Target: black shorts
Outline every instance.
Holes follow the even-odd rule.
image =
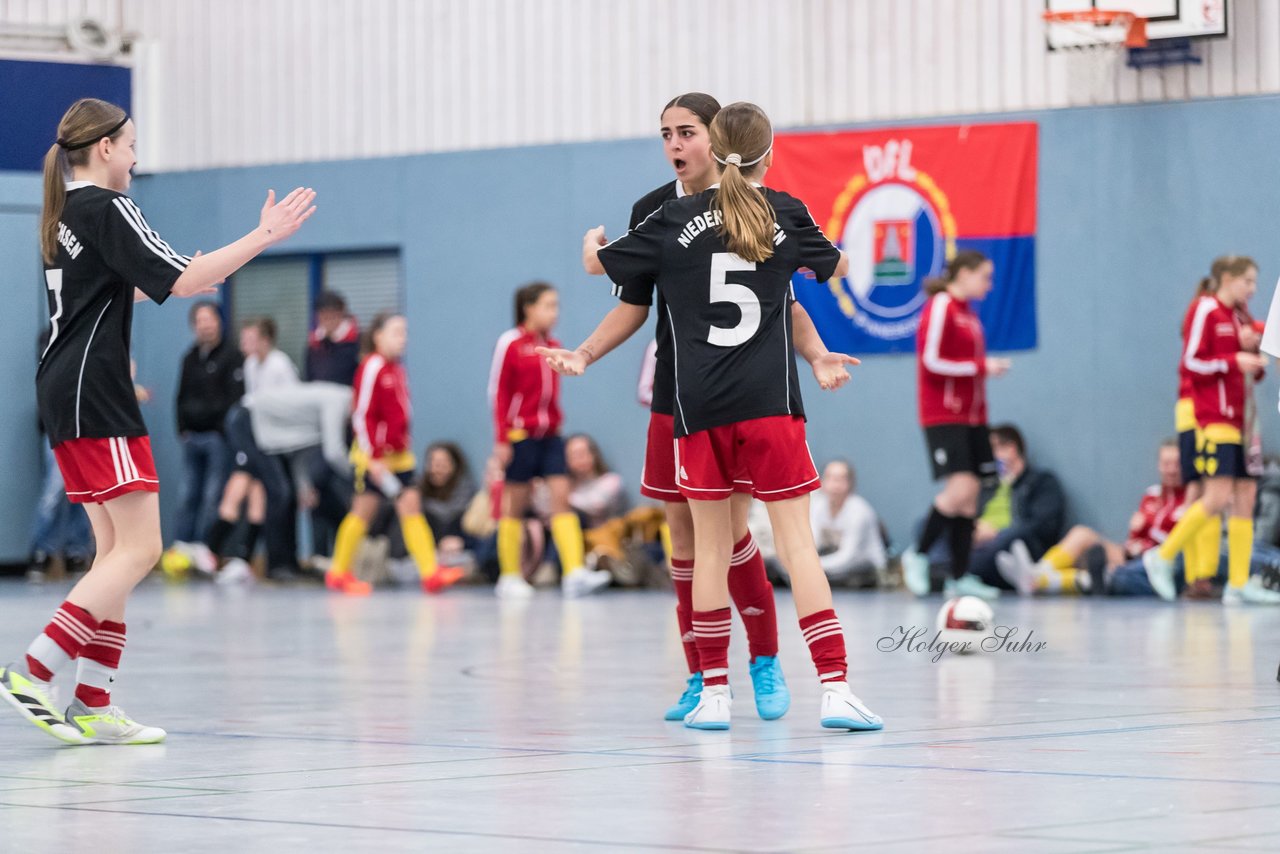
[[[1193,463],[1201,478],[1217,477],[1246,478],[1251,476],[1247,469],[1244,448],[1239,442],[1222,442],[1213,440],[1201,432],[1197,438],[1197,452]]]
[[[260,476],[262,453],[258,448],[253,434],[250,413],[242,405],[236,404],[229,410],[224,422],[224,432],[231,458],[231,473],[245,473],[257,480]]]
[[[530,438],[512,443],[512,459],[505,472],[506,481],[514,483],[527,483],[535,479],[567,474],[564,439],[557,435],[540,438]]]
[[[356,494],[372,493],[387,498],[392,497],[382,488],[380,483],[371,478],[366,470],[356,473],[355,480],[355,490]],[[391,472],[392,476],[400,483],[402,489],[414,486],[415,472],[412,468],[406,471]]]
[[[1198,430],[1193,429],[1180,432],[1178,436],[1178,444],[1180,455],[1180,464],[1182,481],[1184,485],[1199,481],[1202,477],[1196,465],[1196,460],[1198,452],[1197,443]]]
[[[925,435],[935,480],[954,474],[967,473],[975,475],[985,484],[991,481],[998,475],[990,440],[989,428],[985,425],[945,424],[925,427]]]

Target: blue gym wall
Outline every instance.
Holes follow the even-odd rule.
[[[1241,251],[1259,259],[1263,284],[1252,308],[1264,317],[1280,264],[1280,248],[1273,238],[1274,193],[1280,182],[1275,140],[1280,133],[1280,97],[1254,98],[1017,114],[1040,123],[1038,302],[1039,349],[1016,355],[1013,373],[991,384],[992,421],[1013,421],[1024,429],[1034,462],[1055,468],[1066,481],[1073,517],[1119,537],[1143,487],[1153,481],[1154,445],[1172,432],[1179,322],[1195,284],[1215,254]],[[613,304],[606,282],[583,275],[579,262],[580,235],[598,222],[619,234],[635,197],[670,177],[656,139],[147,176],[136,181],[134,193],[153,226],[184,252],[216,248],[253,227],[266,187],[314,186],[319,192],[319,212],[283,252],[401,247],[411,332],[409,355],[417,441],[457,438],[479,468],[493,439],[485,395],[491,347],[510,322],[511,291],[525,281],[543,277],[561,286],[563,310],[559,334],[573,346]],[[900,543],[932,494],[923,443],[915,421],[915,366],[911,357],[868,358],[842,392],[822,395],[810,380],[805,387],[812,450],[818,461],[846,455],[859,469],[860,485]],[[12,483],[33,484],[36,471],[31,362],[40,285],[31,233],[34,206],[39,185],[29,175],[0,175],[0,249],[10,308],[0,316],[0,343],[12,367],[3,380],[8,406],[0,414]],[[633,488],[638,480],[647,414],[634,401],[643,341],[639,336],[581,378],[564,383],[569,430],[592,432]],[[178,364],[189,339],[182,300],[162,307],[139,306],[135,343],[141,381],[156,393],[147,411],[164,489],[165,522],[170,524],[181,462],[171,416]],[[0,558],[22,556],[30,492],[0,491]],[[1280,450],[1273,380],[1259,388],[1268,446]]]

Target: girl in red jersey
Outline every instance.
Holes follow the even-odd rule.
[[[531,481],[542,478],[550,491],[552,516],[549,524],[562,568],[562,588],[566,596],[586,595],[607,585],[612,577],[608,572],[587,569],[584,565],[584,541],[580,521],[568,502],[571,489],[566,467],[558,378],[535,351],[538,346],[559,347],[559,343],[549,335],[558,320],[559,304],[556,289],[546,282],[533,282],[515,291],[515,327],[502,335],[496,346],[490,373],[489,393],[495,425],[495,454],[505,465],[502,517],[499,522],[497,543],[500,575],[494,592],[502,598],[524,599],[532,595],[532,587],[521,574],[523,519],[529,507]]]
[[[952,578],[947,581],[946,596],[975,595],[988,600],[998,597],[999,591],[968,571],[979,495],[983,482],[997,476],[987,423],[986,377],[1002,375],[1010,367],[1007,361],[986,356],[983,324],[969,302],[983,299],[992,288],[993,263],[978,251],[966,250],[958,252],[948,263],[943,277],[925,283],[930,295],[922,311],[917,340],[919,416],[932,462],[934,479],[944,479],[944,486],[933,502],[919,540],[902,555],[904,582],[911,592],[919,597],[930,593],[929,550],[945,533],[950,550]]]
[[[358,367],[355,378],[352,423],[355,440],[350,454],[355,476],[355,495],[349,512],[338,528],[331,568],[326,574],[326,586],[347,595],[368,596],[371,585],[354,577],[351,570],[356,553],[384,499],[394,501],[406,548],[419,570],[423,591],[436,594],[460,579],[462,571],[454,567],[438,567],[434,535],[423,514],[421,493],[413,481],[416,467],[410,435],[411,406],[406,375],[401,361],[407,344],[407,322],[401,314],[377,315],[368,331],[369,353]]]
[[[0,671],[0,694],[28,720],[67,743],[155,743],[164,739],[164,729],[138,724],[111,702],[111,691],[126,639],[125,612],[129,594],[157,562],[162,551],[157,475],[131,377],[129,353],[134,300],[149,299],[162,304],[170,295],[189,296],[207,291],[270,246],[292,235],[313,212],[314,191],[298,188],[278,203],[269,191],[256,228],[238,240],[206,255],[183,256],[159,237],[127,194],[135,161],[135,128],[120,107],[93,98],[75,102],[58,123],[58,139],[45,156],[43,206],[40,235],[50,318],[50,337],[37,372],[37,403],[71,501],[84,505],[95,535],[97,554],[92,565],[26,652],[27,673],[8,667]],[[51,682],[58,668],[78,658],[76,696],[64,714],[57,707]]]
[[[1194,308],[1183,354],[1183,364],[1192,376],[1191,392],[1198,431],[1195,464],[1203,479],[1203,496],[1189,507],[1162,545],[1144,554],[1144,563],[1151,585],[1161,597],[1169,601],[1177,597],[1174,576],[1176,555],[1215,517],[1230,509],[1228,524],[1228,585],[1223,594],[1223,604],[1280,604],[1280,593],[1266,589],[1258,576],[1250,576],[1256,483],[1248,470],[1244,437],[1249,378],[1264,369],[1265,357],[1242,348],[1240,313],[1257,288],[1257,265],[1250,257],[1226,256],[1214,261],[1216,292],[1200,297]]]
[[[1193,394],[1194,375],[1180,356],[1179,363],[1179,391],[1175,411],[1175,427],[1177,432],[1183,481],[1186,487],[1186,505],[1193,503],[1202,496],[1201,475],[1196,466],[1198,428],[1196,422]],[[1188,594],[1194,598],[1205,598],[1211,589],[1213,578],[1217,575],[1222,534],[1222,516],[1214,516],[1183,546],[1184,574],[1188,587]],[[1201,280],[1195,296],[1187,308],[1181,328],[1182,346],[1179,353],[1185,353],[1188,337],[1197,306],[1202,297],[1214,294],[1222,272],[1215,263],[1209,276]]]
[[[672,326],[677,484],[688,500],[695,527],[692,624],[704,680],[698,703],[685,717],[686,726],[699,729],[728,729],[731,701],[727,683],[730,618],[728,581],[733,545],[730,500],[737,480],[750,479],[754,496],[767,503],[780,558],[789,569],[797,613],[823,689],[820,720],[823,727],[854,730],[880,729],[884,724],[849,690],[843,637],[809,524],[808,495],[820,482],[804,440],[804,421],[793,348],[791,275],[802,266],[811,268],[820,282],[844,273],[848,260],[823,235],[799,200],[758,185],[771,161],[773,128],[760,108],[743,102],[724,108],[710,123],[712,153],[722,166],[720,183],[694,196],[667,201],[627,235],[603,247],[588,249],[621,291],[650,291],[656,281]],[[580,373],[591,354],[542,349],[548,360],[566,373]],[[837,354],[842,381],[856,360]]]

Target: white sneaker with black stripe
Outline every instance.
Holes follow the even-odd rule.
[[[82,734],[74,727],[68,725],[62,713],[58,710],[53,687],[33,680],[10,667],[5,667],[0,673],[0,694],[27,720],[59,740],[69,744],[87,744]]]

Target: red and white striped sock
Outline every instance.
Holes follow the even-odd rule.
[[[691,674],[701,672],[701,667],[692,622],[693,616],[692,595],[693,561],[674,558],[670,559],[671,575],[677,598],[676,612],[684,653]]]
[[[97,708],[109,706],[111,686],[114,681],[126,640],[126,626],[122,623],[103,620],[94,638],[81,650],[77,668],[77,685],[75,691],[75,697],[88,707]]]
[[[55,613],[51,621],[29,647],[27,653],[28,672],[35,679],[48,682],[60,667],[76,657],[84,646],[91,641],[99,628],[99,624],[88,611],[66,600]]]
[[[693,611],[692,616],[692,624],[702,671],[704,686],[728,685],[728,653],[731,630],[731,610],[727,607],[709,611]]]
[[[773,589],[767,578],[764,561],[757,545],[749,532],[734,546],[728,577],[728,585],[731,598],[743,621],[748,641],[751,660],[761,656],[771,657],[778,655],[778,641],[777,618]]]
[[[828,609],[807,615],[799,620],[799,624],[821,682],[838,682],[847,680],[847,666],[846,651],[843,632],[834,610]]]

